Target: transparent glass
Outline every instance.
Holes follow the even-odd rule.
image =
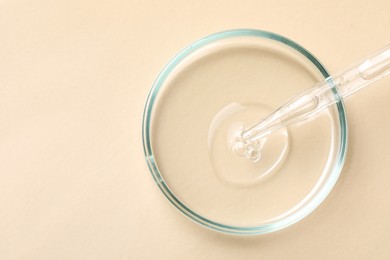
[[[357,91],[390,74],[390,45],[364,59],[356,65],[340,73],[331,76],[300,94],[292,98],[284,105],[280,107],[271,114],[256,124],[247,129],[243,129],[237,136],[233,145],[236,151],[249,159],[259,159],[260,155],[258,140],[259,140],[279,129],[311,118],[324,109],[342,99],[344,99]],[[335,95],[336,89],[340,96]],[[255,150],[256,154],[252,155]]]
[[[280,35],[258,30],[242,29],[217,33],[201,39],[181,51],[165,66],[152,86],[145,105],[142,132],[145,157],[151,173],[158,186],[169,201],[190,219],[210,229],[233,234],[264,234],[290,226],[308,215],[323,201],[336,183],[344,163],[347,146],[347,125],[343,103],[340,99],[313,119],[297,125],[279,129],[258,144],[262,147],[262,156],[258,161],[254,152],[252,161],[240,157],[232,148],[236,133],[265,117],[288,99],[329,76],[326,70],[316,58],[298,44]],[[339,96],[335,88],[332,94]]]

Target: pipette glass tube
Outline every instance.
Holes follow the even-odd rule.
[[[285,105],[281,106],[270,115],[256,124],[246,129],[244,129],[234,137],[232,150],[254,162],[260,161],[261,153],[261,139],[283,127],[303,121],[309,118],[313,118],[317,113],[346,97],[367,86],[390,73],[390,44],[384,48],[343,72],[331,76],[288,101]]]

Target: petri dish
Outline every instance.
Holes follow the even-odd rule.
[[[151,173],[158,186],[167,199],[186,216],[205,227],[225,233],[248,235],[269,233],[292,225],[311,213],[326,197],[337,181],[345,160],[347,145],[347,122],[343,103],[340,101],[314,118],[279,130],[258,142],[261,154],[254,154],[254,161],[244,157],[232,149],[235,136],[240,130],[256,123],[283,104],[291,97],[329,76],[323,65],[310,53],[300,45],[280,35],[264,31],[249,29],[238,29],[216,33],[198,40],[181,51],[164,67],[151,88],[144,109],[142,132],[145,157]],[[336,88],[333,94],[338,95]]]

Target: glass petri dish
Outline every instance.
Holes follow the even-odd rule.
[[[311,213],[326,197],[337,181],[345,160],[347,145],[347,124],[343,102],[339,102],[317,116],[300,124],[281,129],[261,141],[261,155],[258,160],[251,161],[241,156],[231,149],[235,134],[242,129],[258,122],[293,96],[329,76],[326,70],[314,56],[298,44],[282,36],[270,32],[248,29],[237,29],[218,33],[202,38],[181,51],[164,67],[151,88],[144,110],[142,132],[145,157],[151,173],[158,186],[169,201],[186,216],[207,228],[231,234],[263,234],[282,229],[295,223]]]

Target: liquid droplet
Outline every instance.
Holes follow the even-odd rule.
[[[241,134],[244,129],[257,121],[272,111],[269,107],[259,104],[244,104],[232,103],[225,107],[216,115],[212,121],[209,131],[208,139],[209,143],[209,155],[215,172],[219,179],[227,183],[235,185],[251,185],[257,183],[266,176],[276,172],[283,163],[288,149],[288,133],[285,128],[281,129],[270,135],[252,142],[246,142],[242,139]]]

